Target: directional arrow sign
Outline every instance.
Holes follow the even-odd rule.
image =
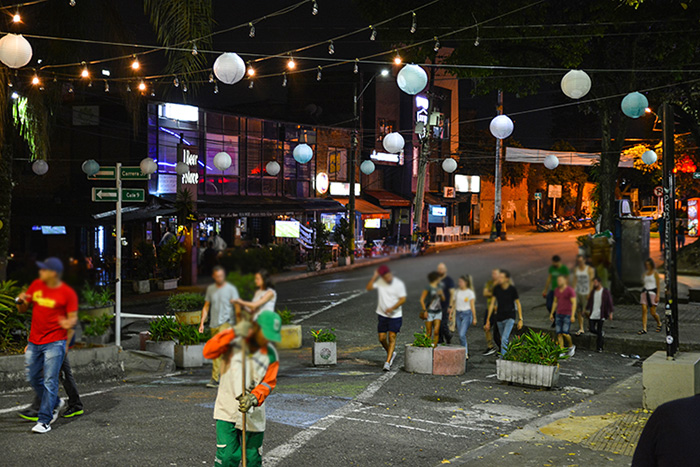
[[[694,172],[693,175],[693,179],[697,179],[696,180],[700,179],[700,172]]]
[[[117,202],[117,189],[108,187],[109,188],[92,187],[92,201],[99,202]],[[130,189],[122,188],[122,202],[141,202],[145,201],[145,190],[141,189]]]
[[[121,176],[122,180],[149,180],[150,176],[142,173],[142,172],[139,166],[123,166],[121,169]],[[100,167],[100,170],[95,174],[91,176],[88,176],[88,180],[116,180],[116,167],[105,166],[107,167]]]

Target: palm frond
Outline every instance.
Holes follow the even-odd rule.
[[[21,96],[13,100],[12,107],[12,113],[13,121],[21,136],[29,147],[31,159],[46,159],[49,151],[48,118],[48,111],[45,106],[42,98],[34,98]]]

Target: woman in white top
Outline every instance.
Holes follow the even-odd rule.
[[[473,288],[473,282],[471,276],[463,275],[458,280],[458,286],[453,295],[451,307],[456,313],[456,328],[460,339],[461,345],[465,347],[466,354],[466,358],[469,358],[466,334],[470,325],[477,325],[475,310],[475,294]]]
[[[575,335],[580,335],[584,334],[584,313],[585,307],[588,301],[588,297],[591,291],[594,274],[593,268],[586,264],[584,256],[578,255],[576,259],[576,265],[573,271],[573,287],[576,293],[576,310],[571,310],[576,313],[579,329]]]
[[[275,312],[277,294],[274,288],[274,285],[268,272],[264,269],[255,274],[255,284],[257,288],[252,301],[247,301],[240,299],[235,300],[233,303],[237,304],[244,308],[250,313],[251,319],[255,320],[255,318],[261,311],[271,311]]]
[[[658,292],[660,285],[660,278],[658,272],[652,259],[645,260],[645,272],[643,278],[643,289],[640,298],[640,302],[642,306],[642,330],[638,332],[639,336],[647,333],[647,309],[651,312],[652,317],[656,320],[657,325],[656,332],[662,331],[662,323],[656,311],[658,300]]]

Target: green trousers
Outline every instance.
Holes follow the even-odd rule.
[[[217,449],[216,453],[215,464],[224,467],[238,467],[242,457],[242,449],[241,445],[242,435],[242,431],[236,428],[236,424],[229,422],[220,420],[216,420]],[[252,467],[262,467],[262,461],[261,450],[264,436],[264,432],[246,432],[246,454],[247,466]]]

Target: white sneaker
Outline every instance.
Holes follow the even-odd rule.
[[[391,370],[391,366],[389,362],[385,362],[383,367],[383,371],[389,371]]]
[[[391,367],[392,366],[397,355],[397,352],[393,352],[392,356],[389,362],[389,367]]]
[[[575,345],[572,345],[569,349],[567,353],[569,357],[573,357],[575,353],[576,347]]]
[[[50,423],[51,424],[57,420],[59,416],[60,411],[64,408],[65,404],[65,401],[59,397],[59,401],[55,409],[54,409]]]
[[[38,422],[32,429],[31,431],[34,433],[43,434],[48,432],[51,431],[51,427],[49,424],[45,424],[41,423]]]

